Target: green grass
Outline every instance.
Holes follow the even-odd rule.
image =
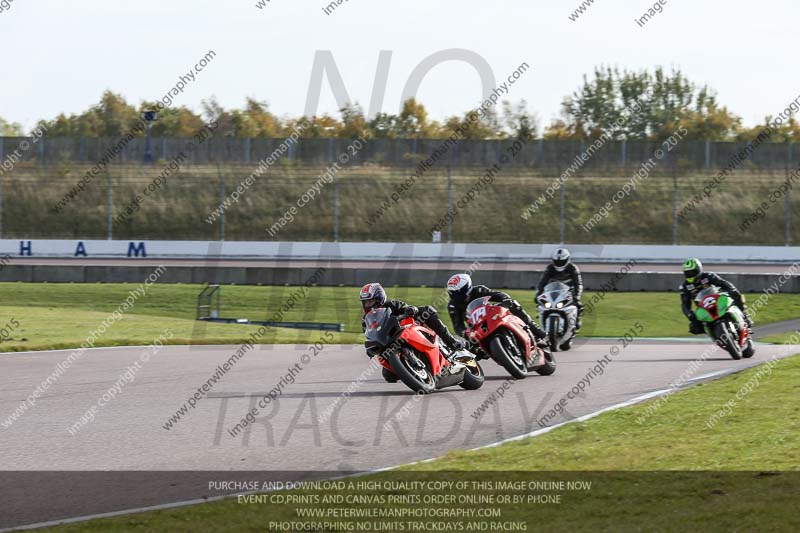
[[[797,332],[788,332],[769,336],[761,340],[765,342],[777,344],[786,343],[796,343],[798,339]]]
[[[338,241],[429,242],[429,230],[447,212],[448,179],[444,168],[430,169],[376,225],[367,225],[367,219],[410,173],[409,169],[355,165],[341,170],[334,184],[324,186],[314,200],[299,211],[293,221],[272,238],[266,231],[317,181],[324,167],[274,167],[251,187],[225,215],[225,240],[265,240],[334,241],[334,197],[339,200]],[[114,166],[98,177],[58,215],[48,210],[90,169],[83,164],[65,163],[59,166],[35,168],[21,167],[4,176],[3,231],[7,238],[106,238],[108,185],[113,191],[112,216],[116,216],[160,173],[162,166]],[[670,167],[659,167],[590,232],[584,231],[583,225],[630,180],[635,165],[617,171],[615,176],[589,175],[572,177],[565,183],[566,241],[578,244],[589,243],[673,244],[674,184]],[[211,240],[220,238],[220,223],[209,224],[204,221],[222,201],[221,182],[229,195],[251,171],[251,165],[230,165],[218,169],[212,165],[189,165],[170,177],[166,185],[145,200],[129,220],[113,228],[115,238]],[[521,218],[522,212],[550,187],[561,171],[528,168],[505,169],[481,195],[458,213],[451,229],[454,242],[550,242],[559,232],[560,201],[558,195],[544,204],[528,221]],[[771,208],[763,219],[743,233],[736,228],[786,178],[782,172],[753,174],[743,167],[678,225],[678,238],[681,244],[784,245],[785,211],[782,203]],[[454,204],[485,174],[485,166],[453,169],[450,184]],[[678,178],[678,202],[681,207],[703,188],[709,176],[694,174]],[[800,219],[800,198],[793,195],[790,204],[792,220]],[[794,244],[800,241],[800,224],[792,223],[789,236]]]
[[[459,470],[470,468],[483,470],[636,471],[693,470],[734,471],[761,470],[800,470],[800,406],[797,399],[800,394],[800,355],[775,363],[771,375],[763,374],[757,387],[736,404],[731,413],[711,428],[706,427],[706,421],[740,390],[758,371],[758,367],[675,394],[665,402],[654,400],[628,408],[611,412],[583,423],[571,424],[533,439],[508,444],[502,447],[475,452],[453,452],[433,464],[422,464],[414,467],[418,472],[432,469]],[[660,407],[649,417],[648,407],[659,403]]]
[[[0,351],[39,350],[78,347],[138,285],[132,284],[46,284],[0,283],[0,310],[1,326],[13,318],[21,324],[0,345]],[[243,342],[256,327],[252,326],[199,323],[195,319],[196,296],[202,286],[157,284],[96,341],[96,346],[111,346],[149,343],[167,328],[173,331],[172,344],[226,344]],[[628,330],[633,322],[640,321],[646,328],[644,334],[650,337],[687,336],[687,324],[680,312],[678,296],[674,293],[611,293],[585,318],[582,336],[614,337]],[[343,323],[347,331],[334,334],[337,343],[359,343],[363,341],[360,326],[361,311],[356,289],[349,287],[315,287],[310,289],[309,296],[284,316],[283,320]],[[274,287],[226,286],[222,288],[222,316],[265,320],[276,312],[297,288]],[[759,314],[758,322],[762,324],[800,317],[800,294],[775,295]],[[442,297],[445,292],[440,288],[390,288],[390,297],[402,299],[414,305],[437,304],[447,325],[451,325]],[[262,338],[264,343],[299,343],[316,342],[321,333],[314,331],[275,329]],[[511,290],[511,294],[533,311],[532,292]],[[584,300],[592,298],[589,292]]]
[[[731,413],[709,429],[705,422],[766,367],[758,367],[675,394],[641,424],[637,421],[656,400],[599,416],[586,422],[567,425],[540,436],[484,450],[451,452],[441,459],[366,478],[370,480],[576,480],[593,482],[591,491],[564,493],[564,502],[557,505],[501,505],[504,520],[521,520],[537,531],[797,531],[800,523],[796,508],[800,477],[800,356],[779,361],[768,375],[762,375],[758,386],[738,400]],[[269,504],[243,505],[231,499],[199,506],[133,515],[56,528],[66,532],[125,531],[281,531],[266,525],[271,521],[296,519],[295,508],[310,506]],[[355,508],[359,506],[340,504],[315,507]],[[376,493],[406,493],[379,489]]]

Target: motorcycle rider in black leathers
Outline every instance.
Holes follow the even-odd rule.
[[[450,296],[448,309],[456,334],[464,336],[466,329],[465,319],[467,306],[474,300],[488,296],[492,302],[498,303],[507,308],[513,314],[522,320],[530,330],[536,341],[537,345],[545,348],[549,346],[546,333],[542,328],[538,326],[518,302],[505,292],[491,290],[487,287],[482,285],[473,286],[471,278],[468,274],[456,274],[449,279],[446,287]]]
[[[543,275],[537,287],[536,300],[542,294],[546,285],[552,282],[561,282],[567,284],[571,288],[574,302],[577,308],[578,312],[576,324],[576,331],[581,329],[581,316],[583,313],[584,307],[580,299],[583,292],[583,286],[582,277],[579,268],[571,262],[570,252],[565,248],[560,248],[553,254],[551,264],[547,266]]]
[[[431,306],[416,307],[411,306],[400,300],[389,300],[383,287],[378,283],[371,283],[364,286],[360,292],[360,298],[364,314],[362,318],[362,332],[367,328],[364,318],[371,309],[383,307],[388,308],[396,316],[412,316],[435,332],[448,348],[452,351],[451,356],[456,352],[462,350],[467,346],[465,342],[454,337],[439,317],[436,309]],[[398,378],[384,367],[382,371],[385,381],[392,383],[397,382]]]
[[[742,312],[748,328],[752,328],[753,323],[747,311],[744,297],[738,289],[731,283],[712,272],[704,272],[702,264],[697,258],[691,258],[683,263],[683,270],[685,281],[679,288],[681,297],[682,311],[690,322],[690,334],[701,334],[705,332],[702,322],[696,318],[692,305],[695,297],[701,290],[711,287],[717,287],[730,295],[735,304]]]

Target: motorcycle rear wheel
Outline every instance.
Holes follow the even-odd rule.
[[[410,347],[404,347],[399,351],[393,351],[385,356],[394,372],[401,381],[412,390],[419,394],[428,394],[435,391],[436,381],[432,373],[430,365],[425,356],[416,353]],[[413,363],[414,359],[420,362],[424,368],[419,368]]]
[[[465,371],[464,380],[458,385],[466,390],[476,390],[482,387],[485,381],[485,377],[482,369],[476,360],[474,367],[468,365]]]
[[[516,379],[523,379],[528,376],[527,363],[519,357],[516,349],[511,343],[515,344],[515,340],[506,333],[500,333],[491,340],[489,348],[492,355],[496,362],[505,368],[510,375]]]
[[[546,362],[545,364],[541,366],[536,368],[535,370],[539,375],[546,376],[552,375],[556,370],[556,362],[554,356],[550,351],[544,350]]]
[[[752,338],[748,338],[748,340],[746,346],[742,351],[742,356],[745,358],[750,358],[754,356],[755,354],[755,347]]]

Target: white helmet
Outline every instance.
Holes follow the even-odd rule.
[[[570,261],[570,253],[568,249],[564,248],[560,248],[556,250],[552,256],[552,263],[554,267],[557,271],[562,271],[569,265]]]
[[[456,274],[449,279],[446,287],[452,299],[462,302],[466,300],[469,293],[472,287],[472,282],[471,277],[467,274]]]

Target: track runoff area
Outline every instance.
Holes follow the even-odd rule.
[[[241,504],[263,504],[261,492],[300,487],[318,489],[322,495],[335,493],[343,485],[311,483],[334,479],[365,480],[350,491],[355,494],[398,483],[394,488],[407,494],[407,503],[419,502],[457,508],[483,502],[473,514],[406,516],[410,524],[457,518],[477,531],[520,530],[525,521],[504,520],[496,512],[500,504],[562,504],[561,496],[589,491],[586,479],[565,474],[554,478],[504,472],[510,492],[488,476],[450,475],[440,479],[394,471],[392,478],[372,486],[363,475],[444,456],[450,451],[490,447],[522,438],[532,438],[556,428],[654,398],[645,416],[654,416],[671,392],[759,365],[770,370],[775,362],[800,351],[800,335],[787,345],[758,344],[756,357],[735,361],[707,339],[648,339],[647,323],[659,317],[645,316],[614,338],[578,339],[570,352],[557,352],[558,369],[554,375],[514,380],[494,361],[483,361],[486,383],[477,391],[450,388],[420,397],[401,384],[386,384],[377,365],[365,356],[363,345],[332,345],[330,332],[322,332],[316,345],[252,345],[233,367],[220,369],[243,346],[160,346],[87,349],[78,363],[53,379],[45,392],[17,418],[3,420],[0,490],[6,505],[0,516],[0,529],[54,524],[159,509],[187,506],[229,497]],[[0,361],[0,404],[10,413],[60,367],[72,350],[4,354]],[[268,531],[301,531],[305,524],[330,522],[337,516],[313,514],[320,502],[318,494],[294,505],[303,512],[275,522]],[[725,265],[724,272],[781,274],[785,265]],[[585,272],[616,272],[620,265],[598,263],[581,265]],[[635,265],[631,271],[674,271],[675,265]],[[428,263],[398,263],[401,268],[430,268]],[[387,517],[363,515],[363,520],[386,524]],[[458,502],[458,496],[473,493],[476,500]],[[507,493],[508,501],[492,499],[490,494]],[[360,502],[372,508],[386,499]],[[292,262],[291,266],[314,266],[314,262]],[[46,265],[65,261],[38,259]]]
[[[558,353],[558,370],[552,377],[533,374],[523,380],[514,380],[496,363],[484,360],[485,385],[475,392],[452,387],[426,396],[415,395],[403,385],[384,382],[379,366],[368,360],[361,345],[332,345],[326,332],[315,345],[255,345],[231,368],[220,374],[220,368],[241,346],[162,346],[87,349],[80,362],[56,378],[33,406],[2,429],[3,451],[0,466],[6,472],[0,485],[4,504],[0,528],[44,525],[201,503],[231,495],[294,487],[299,483],[374,472],[444,456],[447,452],[497,446],[505,441],[536,437],[560,426],[586,420],[605,412],[656,398],[646,416],[658,416],[659,405],[675,391],[758,365],[771,369],[776,362],[800,351],[800,334],[783,345],[758,344],[756,357],[735,361],[705,338],[677,340],[647,338],[648,321],[659,318],[644,316],[616,338],[578,340],[571,351]],[[69,356],[70,350],[7,354],[0,361],[0,405],[10,412]],[[500,531],[524,524],[495,517],[490,504],[482,520]],[[432,492],[457,495],[469,480],[456,477]],[[312,514],[278,523],[268,530],[280,531],[318,520]],[[87,408],[101,404],[86,421]],[[397,474],[406,484],[416,480]],[[422,491],[435,487],[416,485]]]

